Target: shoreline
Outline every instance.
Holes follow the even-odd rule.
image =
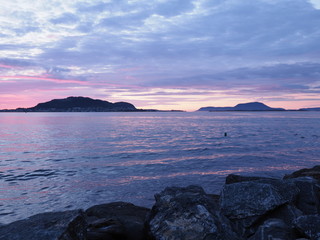
[[[260,240],[275,239],[319,239],[314,237],[320,235],[320,165],[309,169],[302,169],[286,175],[282,179],[254,176],[228,175],[220,195],[206,193],[200,186],[177,187],[168,187],[159,193],[155,194],[155,203],[151,209],[124,202],[115,202],[93,206],[85,210],[79,209],[60,212],[50,212],[37,214],[25,219],[0,226],[0,240],[63,239],[67,240],[122,239],[144,240],[153,239],[236,239]]]

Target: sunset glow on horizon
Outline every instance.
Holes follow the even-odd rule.
[[[0,109],[14,109],[20,107],[32,107],[39,103],[71,96],[82,96],[114,102],[124,101],[132,103],[138,108],[148,109],[193,111],[205,106],[225,107],[247,102],[260,101],[271,107],[280,107],[288,109],[296,109],[308,107],[320,107],[320,0],[298,0],[293,2],[288,0],[271,1],[259,0],[238,1],[182,0],[157,0],[125,1],[103,0],[50,1],[38,0],[34,2],[19,0],[12,0],[1,7],[0,36]]]

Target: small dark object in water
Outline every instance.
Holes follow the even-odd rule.
[[[225,138],[227,136],[227,132],[225,132],[224,134]]]

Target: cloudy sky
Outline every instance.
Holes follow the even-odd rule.
[[[261,101],[273,107],[295,108],[320,106],[320,0],[49,0],[0,0],[0,109],[22,107],[31,107],[40,102],[71,96],[85,96],[114,102],[127,100],[139,108],[173,109],[194,110],[204,106],[232,106],[240,102]]]

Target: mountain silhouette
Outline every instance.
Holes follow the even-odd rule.
[[[198,110],[199,111],[285,111],[285,109],[281,108],[272,108],[268,106],[263,103],[259,102],[250,102],[248,103],[240,103],[233,107],[203,107]]]
[[[104,100],[92,99],[88,97],[68,97],[63,99],[55,99],[44,103],[40,103],[33,107],[24,109],[25,111],[38,112],[91,112],[122,111],[138,111],[133,104],[125,102],[120,102],[112,103]]]

